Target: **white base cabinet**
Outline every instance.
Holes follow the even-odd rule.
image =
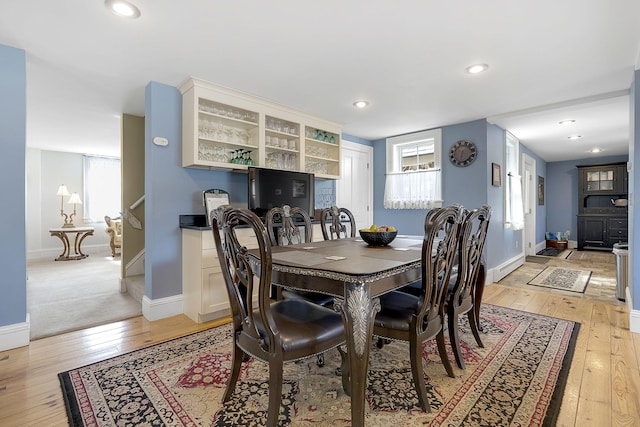
[[[227,293],[221,271],[212,230],[199,230],[182,228],[182,269],[183,313],[197,323],[201,323],[231,315]],[[248,229],[237,229],[239,240],[249,249],[257,248],[255,236],[252,230]],[[320,224],[313,224],[313,241],[322,241],[323,237]]]
[[[228,296],[222,276],[212,231],[204,230],[182,229],[182,266],[183,308],[184,314],[196,322],[201,323],[230,315],[230,310]],[[247,248],[256,248],[255,236],[250,229],[240,229],[237,236]]]

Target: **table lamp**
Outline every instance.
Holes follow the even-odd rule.
[[[68,218],[67,214],[64,213],[63,204],[64,197],[70,195],[66,186],[67,185],[61,184],[63,185],[60,185],[56,194],[56,195],[61,197],[61,204],[60,215],[64,217],[64,222],[65,220],[63,227],[71,227],[74,225],[67,225],[68,223]]]
[[[69,217],[69,219],[68,224],[65,220],[65,224],[62,228],[75,227],[73,223],[73,218],[76,214],[76,205],[78,204],[82,204],[82,202],[77,192],[73,192],[70,197],[68,201],[68,204],[73,204],[73,212]]]

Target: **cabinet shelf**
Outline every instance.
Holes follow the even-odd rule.
[[[247,169],[246,165],[230,164],[223,160],[230,159],[232,150],[250,150],[255,166],[278,168],[313,173],[319,178],[340,179],[340,141],[341,129],[338,124],[262,99],[190,77],[180,88],[183,96],[183,122],[182,165],[186,167],[217,168],[234,170]]]

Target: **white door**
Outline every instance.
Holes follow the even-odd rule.
[[[525,255],[536,255],[536,243],[535,239],[537,195],[537,178],[535,173],[536,167],[535,159],[526,154],[522,154],[522,160],[524,173],[523,180],[524,223],[524,227],[523,242]]]
[[[336,205],[340,207],[344,207],[350,210],[353,214],[355,218],[357,228],[365,228],[370,226],[373,222],[373,147],[342,140],[341,143],[341,179],[336,181]]]

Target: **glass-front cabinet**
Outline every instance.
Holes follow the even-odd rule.
[[[252,96],[197,79],[191,78],[180,87],[183,97],[183,143],[182,166],[215,169],[245,170],[250,166],[255,166],[312,173],[319,178],[340,179],[340,142],[341,129],[338,124]]]

